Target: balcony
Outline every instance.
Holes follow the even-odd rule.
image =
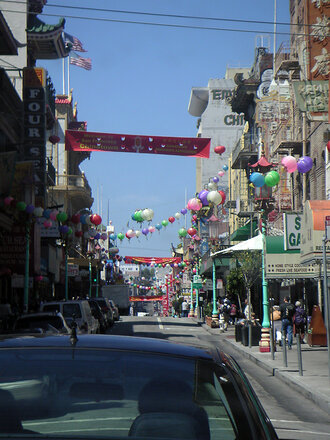
[[[61,192],[65,193],[65,197],[69,200],[72,206],[72,210],[76,212],[84,208],[91,208],[93,201],[91,188],[83,172],[79,173],[81,174],[75,175],[69,175],[67,174],[57,175],[56,185],[52,188],[53,192]]]
[[[245,169],[249,163],[255,162],[258,158],[258,143],[256,137],[249,133],[245,133],[237,143],[232,152],[232,164],[231,168],[236,169]]]
[[[293,71],[299,74],[300,67],[297,53],[294,47],[291,47],[289,42],[282,42],[276,54],[275,63],[275,77],[281,71]]]
[[[274,133],[271,138],[270,145],[270,154],[273,155],[278,153],[282,154],[286,154],[290,151],[290,154],[302,154],[302,139],[301,132],[295,132],[298,130],[294,130],[292,125],[287,123],[280,123],[277,129]]]

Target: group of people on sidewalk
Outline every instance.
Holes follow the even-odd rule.
[[[281,319],[281,331],[283,336],[287,338],[288,346],[288,350],[292,349],[293,335],[299,335],[301,343],[304,343],[305,331],[306,326],[307,322],[307,316],[306,312],[302,306],[300,301],[296,301],[295,305],[291,303],[289,297],[285,297],[282,304],[279,307],[277,311],[274,307],[272,319],[275,321]]]

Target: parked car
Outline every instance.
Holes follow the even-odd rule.
[[[89,299],[88,301],[92,312],[92,315],[99,321],[100,331],[102,333],[104,333],[106,331],[107,327],[107,323],[105,315],[104,315],[98,302],[93,299]]]
[[[87,333],[99,333],[99,324],[98,320],[93,317],[90,306],[87,300],[69,300],[67,301],[56,301],[43,303],[40,307],[40,311],[50,312],[48,311],[58,312],[62,313],[68,324],[71,328],[71,326],[73,319],[76,323],[79,331]]]
[[[13,331],[17,333],[34,333],[57,334],[69,334],[71,330],[64,317],[61,313],[55,312],[42,312],[38,313],[25,314],[17,318],[13,326]]]
[[[119,310],[117,306],[114,302],[113,300],[109,299],[109,302],[111,306],[113,313],[114,321],[118,321],[120,318]]]
[[[0,437],[63,439],[73,438],[86,439],[110,439],[129,438],[209,440],[213,439],[240,440],[278,440],[277,434],[244,373],[235,361],[226,354],[150,338],[107,335],[79,335],[75,338],[71,336],[58,337],[1,338],[0,353],[1,374],[0,379]]]
[[[92,298],[96,301],[97,301],[101,308],[102,312],[103,312],[107,323],[107,327],[111,327],[114,323],[114,320],[113,311],[109,301],[107,298],[97,297],[99,298]]]

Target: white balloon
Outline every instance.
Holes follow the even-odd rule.
[[[216,204],[214,205],[219,205],[222,201],[222,197],[220,193],[217,191],[210,191],[208,195],[207,196],[207,200],[210,202]]]
[[[127,231],[127,235],[131,238],[133,238],[136,234],[136,232],[130,229],[130,230]]]
[[[85,220],[88,225],[92,225],[92,223],[90,219],[91,216],[89,215],[87,215]]]
[[[141,236],[141,232],[142,231],[138,230],[136,232],[135,230],[135,235],[137,238]]]
[[[214,182],[210,182],[209,181],[208,186],[209,191],[213,191],[217,190],[217,184]]]
[[[180,219],[181,215],[178,211],[177,214],[176,212],[174,216],[177,220]]]
[[[43,211],[44,211],[42,207],[35,207],[33,212],[36,217],[42,217],[43,213]]]
[[[152,209],[148,208],[147,208],[142,211],[142,217],[147,221],[151,221],[154,215],[154,213]]]

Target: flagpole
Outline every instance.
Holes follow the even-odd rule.
[[[67,68],[68,72],[67,71],[68,76],[68,80],[67,78],[68,84],[68,97],[70,94],[70,53],[68,56],[68,64]]]
[[[62,92],[64,96],[65,93],[65,69],[64,58],[62,58]]]

